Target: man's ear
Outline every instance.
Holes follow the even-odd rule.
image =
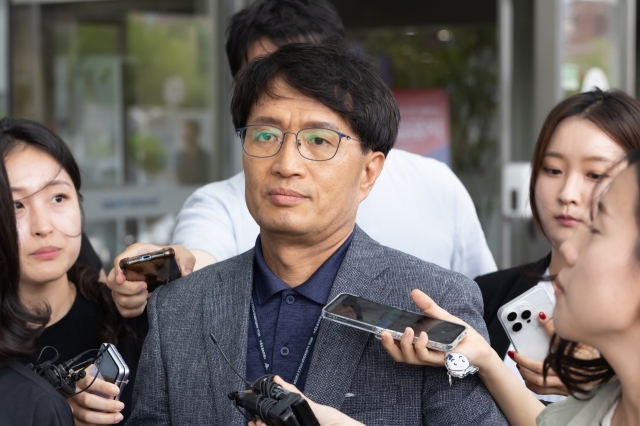
[[[365,160],[363,164],[363,169],[360,182],[360,193],[361,195],[360,202],[366,199],[383,169],[385,160],[385,157],[383,153],[379,151],[370,151],[365,156]]]

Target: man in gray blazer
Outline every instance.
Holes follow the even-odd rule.
[[[247,206],[261,230],[253,250],[205,268],[156,290],[148,305],[150,328],[139,364],[129,425],[243,425],[248,421],[229,401],[227,394],[247,387],[221,355],[226,353],[234,367],[252,381],[265,374],[277,374],[296,385],[315,401],[333,407],[366,424],[395,425],[501,425],[507,423],[477,375],[449,383],[445,368],[421,367],[395,363],[375,337],[368,333],[319,319],[322,305],[344,291],[388,305],[418,312],[409,295],[415,287],[430,295],[437,304],[468,323],[486,337],[480,291],[473,282],[463,276],[376,243],[355,225],[358,204],[366,198],[380,173],[398,132],[399,112],[392,95],[369,62],[338,45],[290,44],[248,65],[235,81],[231,111],[242,142]],[[217,337],[219,349],[211,341],[209,333]]]

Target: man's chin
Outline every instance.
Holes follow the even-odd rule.
[[[297,237],[305,235],[309,233],[309,226],[298,221],[287,219],[282,219],[278,220],[273,220],[257,221],[258,225],[260,226],[261,232],[265,232],[270,234],[284,236],[297,236]]]

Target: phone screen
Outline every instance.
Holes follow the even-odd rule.
[[[141,262],[126,266],[124,270],[125,275],[128,281],[145,281],[148,285],[148,291],[150,292],[160,285],[181,277],[181,272],[175,258],[171,257],[164,257]]]
[[[101,358],[96,361],[96,363],[98,366],[98,378],[99,378],[107,382],[115,384],[117,378],[120,372],[119,366],[108,352],[104,352]]]
[[[416,337],[422,330],[427,333],[430,341],[446,344],[452,344],[465,329],[462,325],[449,322],[391,307],[351,295],[343,295],[325,308],[327,312],[349,318],[382,328],[403,333],[407,326],[414,330]]]

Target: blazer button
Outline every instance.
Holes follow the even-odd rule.
[[[282,347],[280,351],[281,355],[283,356],[287,356],[289,353],[289,349],[286,347]]]

